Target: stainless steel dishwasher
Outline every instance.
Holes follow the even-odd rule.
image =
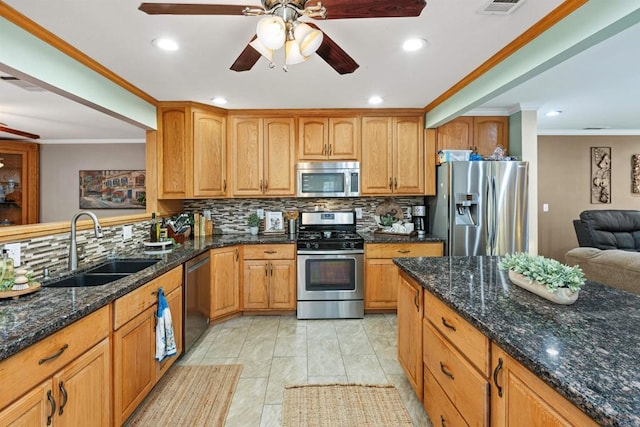
[[[184,353],[188,351],[194,343],[207,328],[209,323],[210,303],[210,258],[208,252],[191,259],[185,263],[184,276],[185,289],[183,297],[184,316],[183,321]]]

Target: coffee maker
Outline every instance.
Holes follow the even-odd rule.
[[[414,225],[414,229],[417,233],[419,237],[425,237],[427,232],[427,222],[426,206],[422,205],[418,206],[412,206],[412,221]]]

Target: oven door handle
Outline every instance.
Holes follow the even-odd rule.
[[[364,254],[364,250],[326,250],[318,249],[316,250],[298,250],[297,253],[299,255],[317,255],[321,256],[328,255],[351,255]]]

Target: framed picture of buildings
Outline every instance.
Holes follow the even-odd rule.
[[[83,170],[79,172],[79,207],[82,209],[144,209],[146,205],[146,193],[145,186],[146,172],[143,170]]]
[[[591,147],[591,204],[607,204],[611,203],[611,147]]]

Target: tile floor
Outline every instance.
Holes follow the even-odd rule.
[[[367,315],[364,319],[344,320],[299,320],[291,316],[249,316],[236,318],[211,327],[178,363],[186,365],[229,364],[243,364],[243,369],[226,422],[227,427],[253,427],[280,426],[284,386],[288,384],[315,383],[391,383],[398,389],[415,426],[431,426],[420,402],[413,392],[397,360],[397,324],[395,315]]]

